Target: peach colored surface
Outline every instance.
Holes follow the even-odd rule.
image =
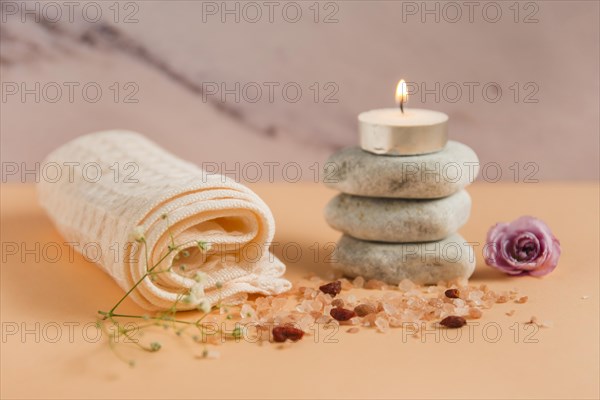
[[[436,398],[598,398],[599,352],[599,184],[551,184],[477,184],[470,188],[474,205],[471,219],[461,232],[469,241],[483,241],[489,225],[530,213],[546,221],[561,241],[564,252],[556,272],[542,279],[506,277],[482,264],[478,246],[478,265],[471,283],[487,283],[494,291],[516,288],[530,299],[526,304],[497,304],[473,329],[472,341],[464,327],[459,341],[450,344],[454,331],[437,341],[432,333],[423,339],[404,338],[401,328],[382,335],[366,328],[354,336],[341,329],[335,336],[337,344],[310,337],[282,350],[271,344],[229,343],[219,347],[221,358],[216,360],[196,359],[202,349],[188,342],[157,333],[164,349],[154,355],[135,351],[137,366],[132,369],[115,357],[104,342],[89,343],[82,339],[82,325],[94,320],[96,310],[109,308],[123,293],[110,278],[80,256],[52,264],[30,254],[10,255],[2,249],[1,288],[3,336],[1,358],[2,398]],[[297,242],[303,250],[302,260],[288,264],[288,278],[295,280],[312,272],[322,274],[328,265],[313,261],[314,253],[309,250],[314,241],[323,244],[337,239],[338,234],[326,226],[321,211],[333,193],[318,184],[257,185],[251,186],[272,208],[278,224],[277,242]],[[2,186],[1,230],[3,247],[11,241],[32,248],[52,242],[63,242],[36,203],[32,185]],[[33,336],[7,335],[7,330],[15,324],[32,330],[37,322],[46,327],[45,336],[52,339],[56,332],[49,323],[61,325],[63,336],[53,344]],[[533,315],[553,326],[539,329],[531,338],[538,343],[526,343],[525,324]],[[70,343],[66,324],[77,323]],[[487,342],[481,327],[494,322],[496,328],[489,328]],[[132,303],[126,303],[123,310],[139,312]],[[504,314],[511,309],[518,310],[511,318]],[[495,343],[491,342],[499,328],[501,335]],[[515,321],[520,335],[515,340]]]

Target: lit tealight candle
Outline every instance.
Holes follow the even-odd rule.
[[[407,87],[405,81],[401,80],[398,84],[396,91],[396,100],[399,107],[371,110],[358,115],[359,122],[360,142],[362,149],[376,154],[395,155],[410,155],[432,153],[443,149],[447,142],[447,126],[448,116],[440,112],[423,109],[405,109],[404,106],[408,99]]]

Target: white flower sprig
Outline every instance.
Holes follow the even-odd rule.
[[[211,243],[200,241],[185,243],[177,245],[171,231],[167,214],[162,214],[161,219],[165,220],[170,240],[167,252],[154,265],[149,265],[148,249],[145,235],[147,229],[142,225],[134,227],[128,236],[128,240],[142,245],[145,258],[146,272],[116,303],[109,311],[97,311],[101,317],[97,322],[97,326],[108,334],[110,347],[118,357],[128,362],[132,367],[136,364],[131,360],[126,360],[117,353],[115,348],[120,335],[129,339],[133,343],[145,351],[154,352],[159,351],[162,347],[161,343],[153,341],[147,345],[140,344],[132,335],[141,329],[153,326],[162,326],[166,328],[173,328],[176,335],[181,336],[185,329],[191,327],[198,329],[200,335],[193,334],[192,339],[199,341],[208,335],[215,335],[225,333],[227,337],[235,338],[238,334],[234,331],[214,330],[214,323],[208,328],[204,323],[203,319],[214,310],[226,308],[224,304],[211,305],[206,296],[205,289],[210,280],[208,274],[198,270],[194,275],[195,283],[188,289],[179,294],[176,300],[168,310],[151,315],[140,315],[116,313],[117,309],[126,298],[130,296],[141,283],[147,278],[154,280],[159,273],[173,272],[173,266],[163,270],[158,269],[159,265],[171,254],[175,252],[177,260],[181,255],[185,258],[190,256],[188,248],[195,246],[204,254],[212,249]],[[177,307],[180,302],[194,305],[196,309],[202,313],[201,317],[194,320],[177,319]],[[121,322],[122,319],[140,319],[148,322],[147,324],[131,327],[131,322],[125,323]],[[214,358],[219,353],[205,347],[202,353],[202,358]],[[219,282],[215,282],[215,288],[219,290],[224,286]],[[185,271],[185,267],[182,263],[180,270]]]

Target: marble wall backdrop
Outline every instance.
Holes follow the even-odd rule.
[[[296,179],[296,164],[284,171],[286,163],[299,163],[303,180],[315,179],[316,165],[337,149],[357,143],[356,115],[361,111],[392,105],[396,82],[402,77],[411,83],[409,106],[436,109],[450,114],[450,136],[475,148],[485,166],[487,180],[495,180],[500,166],[502,180],[599,179],[599,3],[595,1],[474,2],[349,1],[243,2],[178,1],[2,2],[0,33],[0,68],[2,84],[0,119],[3,180],[21,180],[20,174],[5,173],[7,162],[31,169],[54,147],[79,135],[100,129],[123,128],[138,130],[180,156],[211,168],[218,168],[243,181],[256,180],[256,162],[264,179]]]

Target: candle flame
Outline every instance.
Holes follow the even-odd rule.
[[[408,95],[407,86],[405,80],[401,79],[399,82],[396,89],[396,95],[395,93],[396,102],[400,107],[402,110],[404,104],[407,103],[408,99]]]

